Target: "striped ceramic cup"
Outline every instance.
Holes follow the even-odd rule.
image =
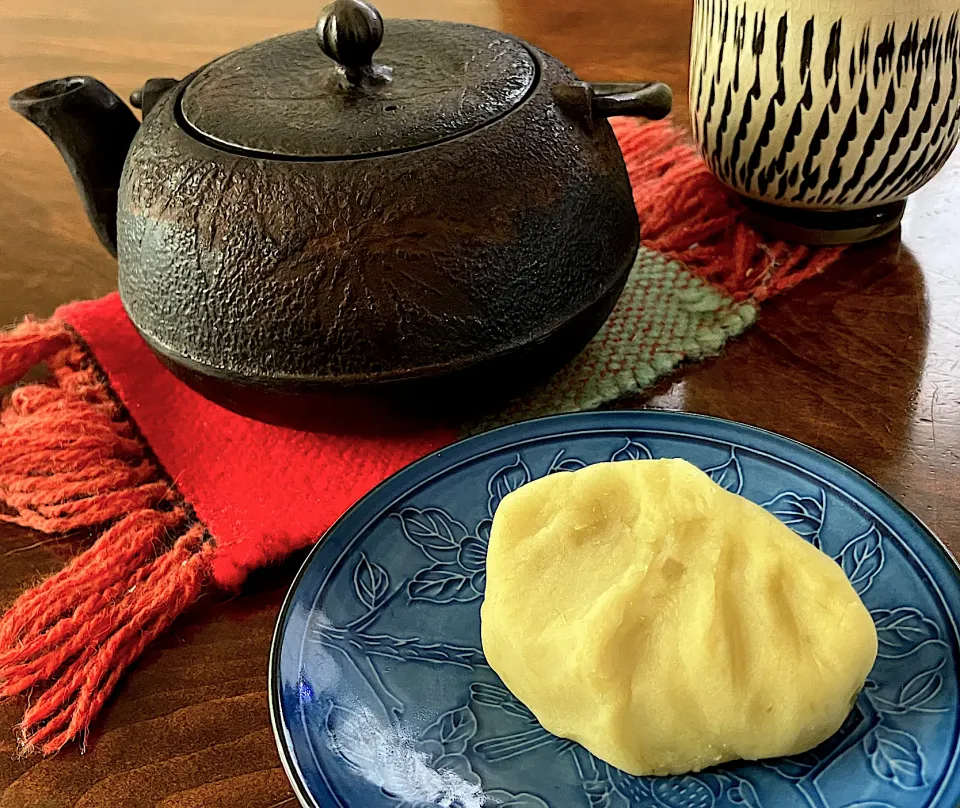
[[[929,181],[943,166],[960,137],[960,11],[956,0],[695,0],[691,53],[690,90],[691,117],[698,147],[714,174],[741,195],[776,234],[799,242],[838,243],[865,240],[897,228],[907,196]]]

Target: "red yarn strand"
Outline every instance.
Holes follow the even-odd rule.
[[[735,299],[760,302],[822,272],[840,257],[843,248],[812,250],[805,247],[766,239],[749,225],[746,208],[733,192],[715,178],[693,148],[685,143],[680,132],[667,121],[640,125],[627,119],[615,119],[613,125],[628,165],[636,205],[642,224],[642,240],[644,245],[682,263],[705,281],[721,288]]]
[[[22,749],[54,753],[72,739],[83,737],[105,701],[142,650],[198,598],[209,575],[212,542],[204,528],[188,515],[174,487],[163,477],[89,358],[62,324],[29,322],[0,337],[0,381],[14,383],[36,362],[46,362],[53,374],[53,384],[30,384],[14,390],[0,411],[0,519],[54,534],[99,526],[103,530],[91,546],[63,568],[20,596],[0,619],[0,699],[30,693],[31,701],[20,726]]]
[[[169,484],[161,478],[129,424],[118,417],[118,407],[80,348],[65,342],[70,336],[63,326],[39,325],[30,321],[0,338],[0,368],[5,369],[8,361],[21,370],[27,357],[45,359],[52,368],[57,385],[32,384],[16,389],[0,414],[0,519],[47,532],[65,532],[109,523],[139,509],[156,507],[173,496]],[[31,349],[28,337],[33,335],[40,343]]]
[[[10,385],[20,380],[25,374],[59,350],[68,346],[71,341],[69,333],[58,323],[44,322],[28,319],[16,329],[3,336],[3,341],[0,347],[0,386]]]
[[[30,706],[21,725],[22,741],[27,751],[39,746],[44,753],[56,751],[65,743],[84,732],[120,679],[124,671],[135,661],[150,642],[166,630],[176,617],[199,597],[206,576],[207,550],[198,549],[203,530],[195,528],[182,535],[173,549],[158,558],[136,576],[125,598],[114,607],[109,616],[109,633],[104,632],[103,624],[94,627],[96,653],[83,661],[84,676],[59,678]],[[67,728],[61,731],[47,731],[47,724],[52,723],[57,728],[63,725],[63,713],[70,714]]]

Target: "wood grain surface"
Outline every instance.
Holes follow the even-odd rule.
[[[956,154],[948,169],[910,202],[901,237],[851,251],[839,267],[764,307],[758,324],[714,360],[689,368],[647,396],[627,404],[709,413],[765,427],[821,448],[867,473],[916,513],[957,553],[960,549],[960,156]],[[0,705],[0,808],[132,807],[141,806],[252,808],[296,806],[273,745],[266,704],[267,651],[278,607],[300,559],[254,576],[242,594],[226,601],[210,595],[147,653],[127,678],[90,736],[87,755],[72,748],[51,759],[16,759],[13,729],[24,703]],[[310,25],[320,8],[303,0],[167,0],[157,3],[110,0],[4,0],[0,7],[0,97],[41,79],[76,73],[94,74],[124,96],[150,76],[177,76],[238,45]],[[115,268],[86,223],[66,169],[45,136],[9,111],[0,110],[0,323],[12,323],[27,313],[46,315],[67,299],[102,295],[115,287]],[[602,4],[573,0],[385,0],[379,5],[386,15],[439,17],[501,27],[546,48],[591,80],[662,78],[677,90],[677,119],[684,123],[690,0],[608,0]],[[0,603],[6,603],[41,575],[56,569],[86,542],[83,536],[55,540],[5,526],[0,529]]]

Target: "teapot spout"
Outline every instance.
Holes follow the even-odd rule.
[[[116,94],[96,79],[86,76],[75,76],[46,81],[15,93],[10,99],[10,107],[40,128],[58,148],[72,175],[90,221],[103,246],[116,257],[117,198],[124,161],[139,124],[133,113]]]

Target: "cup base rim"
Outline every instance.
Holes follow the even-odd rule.
[[[741,197],[749,211],[751,220],[763,233],[784,241],[819,246],[834,246],[867,242],[884,236],[899,228],[906,205],[904,200],[864,209],[845,211],[813,210],[778,205]]]

